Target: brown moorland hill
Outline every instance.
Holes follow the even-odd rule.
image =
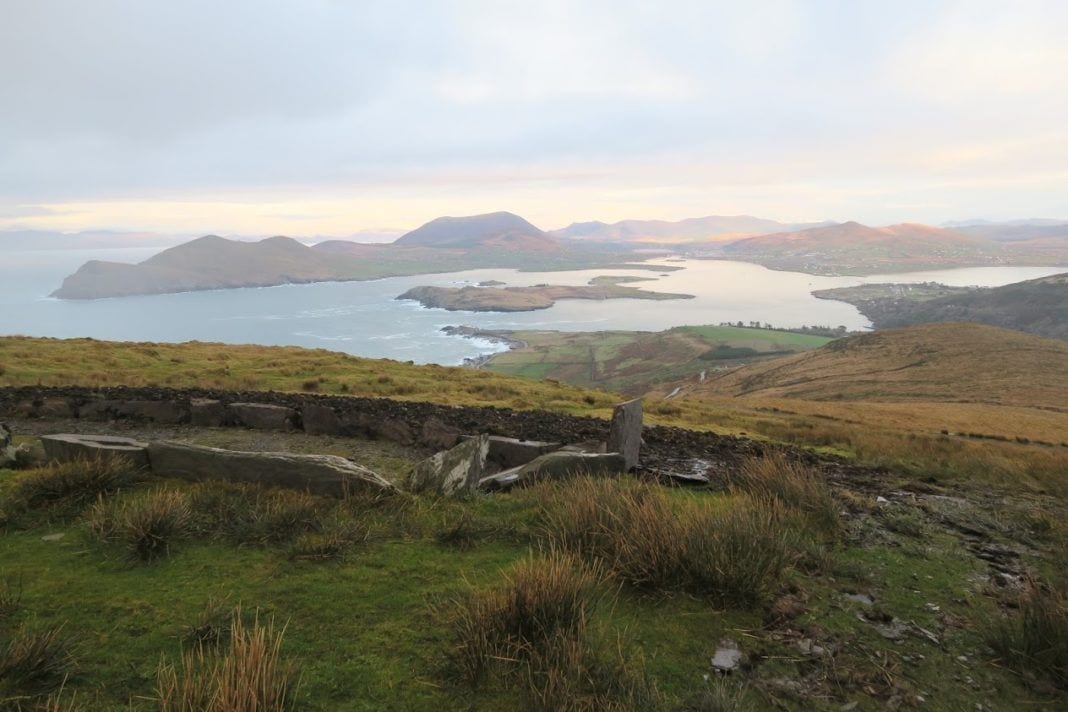
[[[943,323],[884,330],[839,340],[817,350],[742,367],[685,387],[685,396],[714,396],[800,399],[818,401],[923,401],[1023,406],[1068,411],[1068,343],[980,324]]]

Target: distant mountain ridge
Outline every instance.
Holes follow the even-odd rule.
[[[673,221],[659,220],[625,220],[610,224],[599,221],[575,223],[551,233],[562,238],[613,242],[649,241],[654,242],[682,242],[736,238],[745,236],[800,229],[825,224],[819,223],[790,224],[746,215],[729,216],[710,216]]]

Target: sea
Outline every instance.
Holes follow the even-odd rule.
[[[771,270],[751,263],[717,260],[656,259],[646,263],[652,270],[605,269],[527,273],[509,269],[484,269],[373,280],[208,291],[81,301],[60,300],[48,296],[72,272],[89,259],[137,263],[158,252],[159,248],[0,251],[0,335],[83,337],[124,341],[249,343],[323,348],[363,356],[451,366],[507,348],[492,340],[448,335],[442,327],[463,325],[486,329],[588,331],[613,330],[660,330],[682,325],[759,322],[785,328],[820,325],[859,330],[870,328],[870,322],[850,304],[812,297],[813,290],[880,282],[937,282],[958,286],[996,286],[1068,271],[1068,267],[981,267],[863,276],[822,276]],[[580,285],[601,274],[652,278],[630,286],[657,291],[692,294],[695,299],[659,301],[628,299],[598,301],[562,300],[549,309],[519,313],[450,312],[395,298],[417,285],[464,286],[494,279],[512,287],[542,284]]]

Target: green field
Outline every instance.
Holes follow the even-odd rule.
[[[629,332],[625,331],[589,332],[519,331],[506,333],[508,338],[523,343],[522,347],[494,356],[484,364],[484,368],[497,373],[536,379],[552,379],[580,386],[639,395],[659,386],[687,379],[699,379],[702,372],[706,374],[778,355],[816,348],[831,340],[825,337],[774,330],[728,326],[684,326],[660,332]]]

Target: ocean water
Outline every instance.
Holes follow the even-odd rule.
[[[857,277],[825,277],[770,270],[750,263],[703,260],[653,260],[650,265],[684,267],[674,272],[635,270],[590,270],[524,274],[511,269],[486,269],[359,282],[338,282],[81,301],[58,300],[46,296],[88,258],[137,263],[158,251],[153,248],[118,249],[0,252],[0,334],[64,337],[90,337],[113,340],[177,342],[192,340],[324,348],[364,356],[449,365],[502,349],[499,344],[443,334],[444,325],[467,325],[490,329],[621,330],[658,330],[681,325],[760,321],[784,328],[816,324],[861,329],[871,324],[850,304],[811,297],[812,290],[866,283],[935,281],[953,285],[996,286],[1066,271],[1068,267],[983,267]],[[539,284],[585,284],[591,277],[608,274],[654,278],[631,286],[659,291],[693,294],[696,299],[660,301],[626,299],[601,301],[565,300],[546,310],[518,313],[476,313],[426,309],[411,301],[397,301],[394,297],[417,285],[458,286],[496,279],[512,287]]]

